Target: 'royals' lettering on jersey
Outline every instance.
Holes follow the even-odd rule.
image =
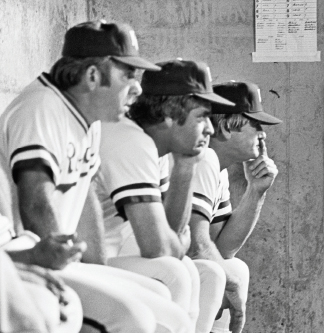
[[[100,121],[94,122],[89,126],[83,116],[69,100],[50,81],[47,74],[42,74],[19,95],[9,106],[1,117],[0,124],[3,130],[1,135],[3,154],[9,163],[13,180],[15,180],[16,174],[22,170],[34,165],[41,164],[46,166],[50,172],[57,190],[54,194],[54,200],[62,211],[61,219],[63,232],[74,232],[78,223],[89,187],[91,179],[98,169],[100,163],[99,152],[101,129]]]

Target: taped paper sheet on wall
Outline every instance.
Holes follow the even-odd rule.
[[[252,53],[252,58],[253,62],[309,62],[320,61],[320,53],[317,49],[317,0],[255,0],[255,37],[256,51]]]

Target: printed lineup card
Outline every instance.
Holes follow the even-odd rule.
[[[303,62],[320,61],[320,53],[317,49],[317,0],[255,0],[255,33],[256,51],[252,53],[252,58],[253,62]]]

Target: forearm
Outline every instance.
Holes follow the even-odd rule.
[[[184,228],[188,223],[190,218],[191,213],[192,199],[192,179],[194,175],[196,167],[195,163],[187,164],[179,162],[175,162],[171,176],[170,181],[170,186],[167,193],[166,197],[164,201],[164,205],[167,219],[171,228],[178,234],[182,232]]]
[[[231,260],[225,260],[213,242],[211,241],[202,241],[197,244],[196,242],[192,242],[192,244],[188,252],[188,256],[193,259],[201,259],[210,260],[215,262],[219,264],[223,269],[225,273],[226,277],[226,289],[233,290],[238,284],[240,279],[238,275],[234,272],[230,263]]]
[[[252,232],[258,220],[265,198],[266,193],[261,194],[248,186],[248,187],[237,208],[233,212],[231,216],[222,229],[215,242],[217,247],[222,255],[226,259],[233,258],[244,244]]]
[[[44,169],[42,166],[37,166],[33,169],[20,171],[17,182],[19,205],[19,210],[24,228],[33,232],[41,238],[43,238],[54,232],[60,232],[59,223],[59,215],[56,207],[53,201],[56,188],[50,176]]]
[[[155,258],[165,256],[171,256],[180,259],[182,259],[185,254],[184,248],[177,234],[171,229],[165,229],[161,233],[155,228],[146,228],[148,229],[139,233],[135,226],[134,230],[135,236],[141,252],[141,256],[147,258]]]
[[[19,262],[30,265],[34,265],[35,263],[34,257],[32,249],[26,249],[28,250],[16,251],[7,251],[7,253],[11,258],[14,262]]]
[[[43,197],[41,192],[37,197],[31,197],[27,200],[20,200],[19,207],[21,217],[24,228],[33,232],[41,238],[45,237],[52,233],[60,232],[58,221],[59,220],[54,207],[51,203],[50,198],[46,197],[46,193]]]
[[[104,226],[102,209],[98,198],[95,192],[93,184],[90,187],[89,191],[80,220],[78,226],[77,230],[79,239],[87,243],[87,251],[83,255],[82,261],[88,263],[101,264],[105,264],[107,259],[106,250],[104,242]]]
[[[204,240],[196,241],[196,240],[192,238],[192,241],[189,249],[187,255],[192,259],[202,259],[214,261],[220,264],[224,261],[223,257],[217,249],[214,243],[210,240]]]

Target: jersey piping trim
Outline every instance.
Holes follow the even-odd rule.
[[[193,193],[192,204],[192,211],[197,213],[203,216],[210,222],[212,217],[212,202],[209,198],[204,195],[200,193],[195,192]]]
[[[193,196],[199,200],[201,200],[205,201],[208,205],[212,206],[213,203],[212,202],[208,197],[200,193],[195,192],[194,191]]]
[[[218,207],[218,210],[225,208],[225,207],[230,205],[230,200],[226,200],[226,201],[220,203]]]
[[[50,155],[52,159],[59,168],[59,164],[57,159],[56,156],[44,147],[40,145],[29,145],[31,146],[27,146],[16,149],[11,155],[10,159],[10,163],[11,163],[15,156],[22,153],[29,151],[36,150],[41,150],[45,151]]]
[[[220,203],[217,209],[216,213],[212,219],[211,224],[222,222],[228,220],[232,213],[232,208],[230,200],[226,200],[226,201]]]
[[[125,197],[116,202],[115,205],[118,211],[121,207],[122,207],[129,203],[134,203],[153,202],[161,202],[161,198],[160,196],[148,195],[143,195],[139,196]]]
[[[162,196],[163,199],[166,191],[167,192],[168,189],[170,184],[169,181],[169,177],[166,177],[160,180],[160,186],[159,186]]]
[[[157,189],[159,192],[159,188],[156,184],[148,183],[136,183],[138,184],[134,184],[123,186],[113,191],[110,196],[112,200],[118,193],[123,192],[130,190],[145,189]]]
[[[210,222],[211,220],[211,216],[210,212],[206,209],[199,205],[193,204],[192,207],[192,212],[201,215],[205,218]]]
[[[160,180],[160,186],[162,186],[166,184],[167,182],[168,184],[169,178],[168,176]]]
[[[143,203],[158,202],[162,202],[162,200],[160,196],[148,195],[140,195],[142,196],[138,196],[124,197],[115,202],[115,206],[118,213],[117,215],[120,215],[126,222],[127,218],[124,208],[125,204],[136,203]]]
[[[63,94],[55,85],[51,83],[47,77],[47,73],[42,73],[38,78],[39,81],[45,86],[51,89],[62,101],[66,106],[71,113],[79,123],[86,133],[87,133],[89,126],[87,122],[80,112],[77,109]]]
[[[232,214],[230,211],[229,213],[218,216],[216,216],[212,219],[211,224],[213,224],[221,222],[226,222]]]

